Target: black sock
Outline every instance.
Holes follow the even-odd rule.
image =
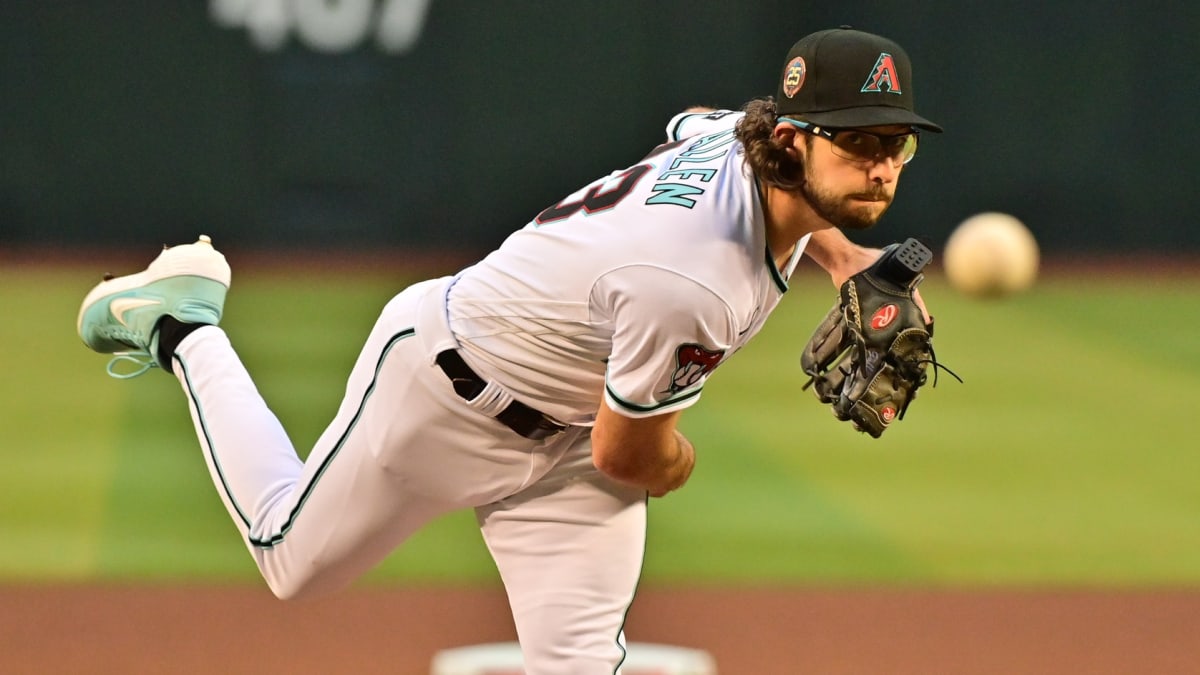
[[[170,372],[173,355],[178,346],[183,339],[194,331],[210,324],[200,323],[183,323],[169,315],[163,315],[158,324],[158,344],[156,358],[163,369]]]

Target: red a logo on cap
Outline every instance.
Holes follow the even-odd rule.
[[[898,73],[892,55],[881,52],[872,70],[860,91],[865,93],[869,92],[880,93],[886,88],[889,93],[902,94]]]

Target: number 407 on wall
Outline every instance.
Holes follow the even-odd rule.
[[[404,53],[412,49],[419,40],[431,0],[209,0],[209,15],[216,24],[228,28],[246,28],[254,45],[267,52],[282,49],[293,32],[302,44],[316,51],[334,53],[350,51],[372,37],[381,50],[395,54]]]

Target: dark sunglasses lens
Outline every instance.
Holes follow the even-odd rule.
[[[866,133],[855,131],[841,131],[834,136],[833,141],[835,148],[840,149],[843,157],[856,160],[872,160],[879,156],[882,149],[878,138]]]
[[[881,137],[864,132],[849,130],[838,132],[833,139],[833,144],[839,155],[847,159],[858,161],[876,161],[888,158],[895,162],[906,163],[915,155],[918,137],[915,133],[896,136]]]

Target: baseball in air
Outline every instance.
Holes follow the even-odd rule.
[[[946,242],[943,253],[943,266],[947,279],[952,287],[967,296],[983,298],[998,298],[1025,291],[1035,282],[1039,265],[1039,249],[1035,237],[1020,220],[1008,214],[996,212],[985,212],[969,217],[956,227]]]

